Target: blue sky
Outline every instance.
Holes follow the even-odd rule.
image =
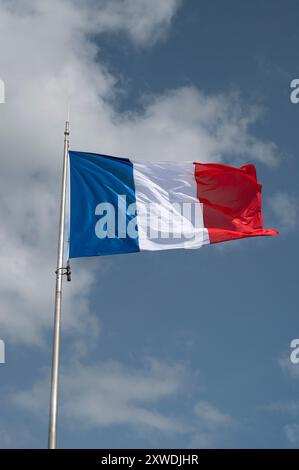
[[[146,253],[72,261],[73,282],[64,285],[59,422],[59,446],[72,448],[163,447],[271,447],[299,447],[299,367],[290,363],[290,341],[299,336],[297,281],[298,182],[298,107],[290,102],[290,81],[299,76],[297,46],[299,35],[296,21],[299,9],[297,1],[205,1],[89,0],[84,7],[74,0],[60,1],[14,0],[0,6],[0,76],[6,85],[6,103],[0,105],[1,167],[0,212],[5,224],[1,227],[0,336],[6,343],[6,364],[0,366],[0,447],[46,447],[47,437],[57,226],[63,126],[68,100],[71,105],[71,145],[73,149],[128,156],[134,159],[220,161],[237,165],[253,161],[263,184],[264,225],[281,231],[279,238],[251,239],[196,250]]]

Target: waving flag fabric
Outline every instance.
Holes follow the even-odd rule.
[[[136,162],[128,159],[90,153],[69,151],[69,254],[70,258],[179,248],[199,248],[205,244],[222,242],[237,239],[265,235],[277,235],[277,231],[263,228],[261,205],[261,186],[256,177],[255,167],[250,164],[237,168],[221,164],[189,162]]]

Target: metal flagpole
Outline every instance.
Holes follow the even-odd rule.
[[[59,231],[58,251],[57,260],[56,280],[55,301],[54,323],[53,344],[52,361],[51,384],[50,409],[49,423],[48,446],[49,449],[56,449],[57,431],[57,415],[58,393],[59,360],[60,346],[61,312],[62,286],[62,277],[65,273],[70,281],[70,270],[69,263],[67,267],[63,267],[65,214],[66,206],[67,174],[69,142],[69,121],[67,120],[65,125],[64,138],[64,151],[61,195],[60,208]]]

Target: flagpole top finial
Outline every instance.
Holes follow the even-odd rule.
[[[65,129],[64,133],[67,137],[68,136],[70,132],[69,131],[69,121],[68,119],[65,123]]]

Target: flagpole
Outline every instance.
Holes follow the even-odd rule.
[[[62,276],[68,273],[69,269],[69,265],[67,268],[63,266],[65,211],[66,201],[67,175],[69,140],[69,120],[67,120],[65,124],[64,139],[64,148],[63,167],[61,193],[59,228],[58,253],[57,258],[56,280],[55,299],[54,324],[52,360],[51,385],[50,408],[49,424],[48,445],[48,449],[55,449],[57,440],[57,416],[58,394],[59,363],[60,347],[61,312],[62,288]]]

